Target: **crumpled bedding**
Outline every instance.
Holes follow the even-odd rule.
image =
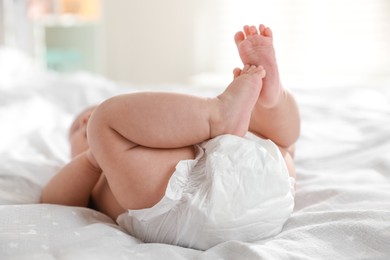
[[[120,87],[103,77],[82,73],[65,76],[46,71],[35,66],[28,58],[12,50],[0,49],[0,253],[0,259],[390,259],[390,89],[389,85],[343,86],[310,89],[292,86],[300,107],[302,118],[302,134],[296,148],[296,161],[297,175],[294,211],[279,234],[270,238],[250,243],[231,241],[219,244],[205,251],[157,243],[145,243],[129,235],[105,215],[91,209],[53,205],[37,204],[41,188],[69,158],[69,146],[67,140],[67,130],[73,117],[86,106],[97,103],[115,94],[141,90],[133,86]],[[204,95],[216,91],[176,86],[169,87],[165,85],[159,89]]]

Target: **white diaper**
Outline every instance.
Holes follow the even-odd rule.
[[[193,160],[184,160],[179,162],[174,173],[170,179],[165,195],[160,202],[151,208],[139,210],[130,210],[118,217],[117,222],[131,234],[145,242],[158,242],[205,250],[219,243],[230,240],[236,240],[249,242],[256,241],[278,234],[293,210],[294,204],[294,198],[293,191],[294,179],[289,177],[286,165],[277,147],[273,142],[248,134],[245,138],[229,135],[220,136],[197,146],[197,157]]]

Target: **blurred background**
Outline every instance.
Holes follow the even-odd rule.
[[[171,83],[213,86],[225,85],[230,80],[233,68],[241,65],[233,39],[234,34],[245,24],[257,25],[262,22],[273,29],[278,61],[285,85],[300,85],[308,87],[342,85],[360,85],[390,83],[390,0],[384,0],[240,0],[201,0],[193,1],[171,0],[0,0],[0,45],[20,49],[42,66],[64,73],[86,71],[99,74],[123,84],[149,85]]]

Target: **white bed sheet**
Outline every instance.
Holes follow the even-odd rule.
[[[390,259],[390,86],[375,86],[357,87],[343,86],[327,89],[316,88],[310,89],[293,88],[299,103],[302,116],[302,135],[297,145],[296,162],[297,169],[296,204],[293,214],[279,235],[256,243],[244,243],[237,241],[230,241],[218,245],[206,251],[201,251],[163,244],[145,244],[127,234],[105,215],[91,209],[53,205],[37,204],[41,188],[69,158],[67,138],[67,129],[74,115],[86,106],[118,93],[138,91],[135,87],[118,87],[114,83],[95,75],[80,74],[69,76],[63,76],[42,70],[34,66],[29,59],[11,50],[0,49],[0,259],[254,259]],[[164,86],[164,90],[172,90],[203,95],[207,95],[216,92],[193,88],[189,89]]]

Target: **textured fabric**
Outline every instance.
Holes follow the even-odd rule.
[[[103,78],[84,74],[65,76],[44,72],[28,66],[29,62],[17,57],[5,50],[0,51],[0,80],[0,260],[39,259],[99,259],[243,259],[247,260],[256,259],[390,259],[390,85],[366,85],[359,87],[341,86],[330,88],[294,88],[302,116],[302,133],[296,148],[296,169],[297,175],[294,211],[278,235],[254,242],[227,241],[204,251],[157,243],[144,243],[128,234],[106,216],[93,210],[83,208],[36,204],[42,187],[69,158],[67,131],[74,116],[84,108],[116,94],[137,91],[135,87],[119,87]],[[212,95],[218,93],[214,90],[163,86],[163,90],[171,90],[202,95]]]

